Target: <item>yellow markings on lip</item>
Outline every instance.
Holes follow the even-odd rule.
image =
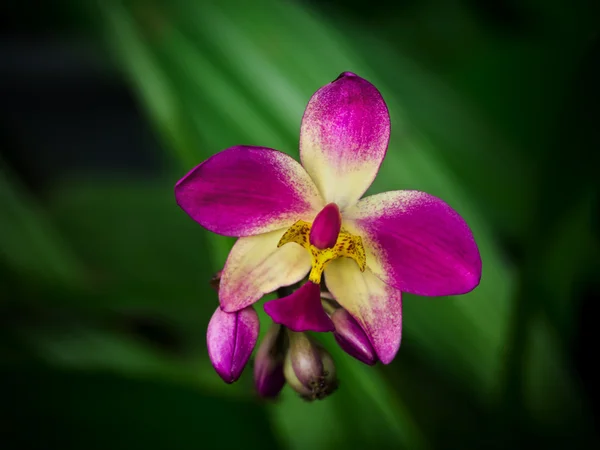
[[[353,235],[342,229],[338,236],[336,243],[332,248],[320,249],[311,244],[309,238],[311,224],[305,221],[299,220],[290,227],[284,234],[277,245],[278,247],[291,242],[295,242],[310,251],[312,260],[312,267],[309,276],[309,280],[314,283],[319,284],[325,267],[332,260],[342,257],[346,257],[354,259],[363,273],[366,268],[366,256],[361,237]]]
[[[311,224],[305,221],[299,220],[290,227],[284,234],[277,245],[278,248],[289,242],[294,242],[306,248],[310,247],[309,238]]]

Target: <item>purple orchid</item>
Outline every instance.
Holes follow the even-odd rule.
[[[480,283],[481,259],[472,232],[461,216],[442,200],[420,191],[392,191],[361,198],[373,181],[386,154],[390,135],[390,120],[387,107],[379,91],[368,81],[350,72],[345,72],[315,93],[308,104],[302,120],[300,136],[300,163],[284,153],[268,148],[244,146],[231,147],[211,157],[193,169],[176,184],[175,193],[178,205],[203,227],[217,234],[239,238],[231,250],[223,269],[219,292],[220,309],[228,314],[243,311],[266,294],[309,278],[301,287],[289,296],[267,302],[264,309],[275,321],[293,331],[335,331],[335,324],[322,308],[320,287],[323,281],[336,302],[352,316],[365,353],[374,350],[375,354],[362,357],[370,363],[378,359],[386,364],[392,361],[400,346],[402,322],[401,291],[430,297],[468,293]],[[370,342],[364,342],[362,330]]]

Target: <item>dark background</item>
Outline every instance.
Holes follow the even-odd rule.
[[[591,448],[598,444],[597,294],[599,289],[597,183],[599,133],[600,67],[599,4],[591,1],[402,1],[393,3],[346,1],[94,1],[10,2],[0,6],[0,347],[2,392],[0,430],[2,448],[289,448],[295,450],[345,448],[518,448],[536,445],[554,448]],[[235,386],[224,385],[213,370],[206,355],[205,328],[218,302],[207,281],[223,264],[232,240],[214,237],[195,224],[175,205],[171,188],[182,175],[211,154],[234,144],[264,145],[296,154],[301,113],[312,93],[348,69],[374,82],[388,103],[393,129],[390,150],[372,192],[407,188],[424,190],[445,199],[469,221],[479,244],[484,264],[482,283],[472,294],[454,298],[421,298],[405,295],[403,345],[390,366],[365,367],[328,343],[342,380],[340,390],[324,401],[308,404],[286,387],[278,403],[256,399],[249,369]]]

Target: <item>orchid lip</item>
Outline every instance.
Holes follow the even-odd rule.
[[[331,320],[323,309],[320,298],[320,289],[319,285],[309,281],[291,294],[285,297],[269,301],[264,304],[264,310],[275,322],[285,326],[293,331],[300,332],[304,331],[325,332],[334,331],[335,328]]]

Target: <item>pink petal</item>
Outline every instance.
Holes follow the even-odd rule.
[[[471,230],[459,214],[443,201],[431,195],[417,191],[392,191],[364,198],[344,213],[344,225],[351,232],[362,236],[367,255],[367,267],[383,281],[404,292],[427,296],[441,296],[467,293],[478,285],[481,277],[481,258]]]
[[[334,81],[318,90],[311,99],[305,111],[301,126],[300,145],[300,155],[302,163],[315,182],[326,202],[334,202],[342,209],[355,203],[371,185],[386,154],[390,133],[390,120],[387,107],[379,91],[369,82],[350,72],[345,72]]]
[[[367,335],[379,359],[385,364],[389,364],[394,358],[400,346],[402,329],[402,311],[401,292],[382,282],[369,269],[362,273],[354,261],[346,258],[342,258],[329,263],[325,270],[325,281],[328,289],[338,303],[352,315]]]
[[[259,319],[257,314],[251,306],[234,313],[227,313],[217,308],[209,323],[207,331],[207,345],[210,361],[221,378],[227,383],[231,383],[239,379],[257,341],[259,332]]]
[[[277,245],[286,230],[285,229],[254,236],[239,238],[232,248],[223,269],[219,287],[219,296],[221,307],[226,311],[233,312],[252,304],[268,293],[273,292],[282,286],[286,286],[296,283],[306,276],[311,267],[311,258],[308,251],[296,243],[289,243],[277,249]]]
[[[321,332],[335,331],[334,324],[324,310],[321,303],[320,289],[319,285],[309,281],[288,296],[270,301],[265,303],[264,308],[265,312],[277,323],[283,325],[293,331],[298,332],[308,331]]]
[[[313,182],[300,164],[288,155],[272,149],[246,146],[235,146],[227,149],[211,157],[196,167],[175,185],[175,195],[178,204],[189,216],[207,229],[218,234],[237,237],[254,235],[289,226],[299,219],[311,220],[324,204]]]

